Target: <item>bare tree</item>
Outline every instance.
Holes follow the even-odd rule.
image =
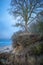
[[[26,32],[27,30],[28,32],[28,26],[36,17],[37,13],[39,13],[43,8],[43,0],[11,0],[11,9],[10,7],[11,11],[10,9],[11,14],[13,14],[13,16],[18,18],[18,20],[16,24],[13,26],[19,26],[24,28]]]

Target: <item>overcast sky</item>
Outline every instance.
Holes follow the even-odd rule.
[[[15,32],[19,29],[17,28],[13,28],[12,25],[17,21],[15,20],[14,20],[13,16],[10,15],[8,10],[10,6],[10,1],[12,0],[0,0],[0,38],[10,38],[14,32]]]

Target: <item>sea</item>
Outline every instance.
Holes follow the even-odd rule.
[[[8,46],[12,44],[12,40],[10,39],[0,39],[0,47]]]

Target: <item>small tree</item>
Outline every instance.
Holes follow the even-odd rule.
[[[43,11],[39,12],[41,13],[38,13],[37,18],[35,23],[34,21],[33,25],[32,23],[30,27],[31,31],[31,32],[43,34]]]
[[[40,12],[42,10],[42,7],[43,7],[43,1],[42,0],[11,0],[11,10],[10,10],[14,17],[17,17],[19,19],[19,21],[17,21],[17,23],[14,26],[19,26],[25,28],[25,31],[28,31],[28,26],[35,19],[38,12]],[[40,11],[39,10],[40,9]],[[40,8],[41,8],[41,9]],[[37,12],[38,11],[38,12]]]
[[[38,18],[38,29],[39,33],[43,34],[43,11],[42,11],[37,15],[39,15]]]

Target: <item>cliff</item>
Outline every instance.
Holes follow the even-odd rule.
[[[13,42],[13,46],[14,50],[13,49],[14,59],[13,57],[14,61],[14,64],[17,65],[15,64],[19,65],[17,64],[22,65],[20,64],[25,65],[36,65],[40,64],[38,65],[43,64],[42,62],[43,60],[43,35],[37,34],[35,34],[31,33],[33,34],[29,33],[20,33],[16,36],[17,35],[13,35],[13,39],[12,37]],[[42,54],[42,58],[41,56]]]

